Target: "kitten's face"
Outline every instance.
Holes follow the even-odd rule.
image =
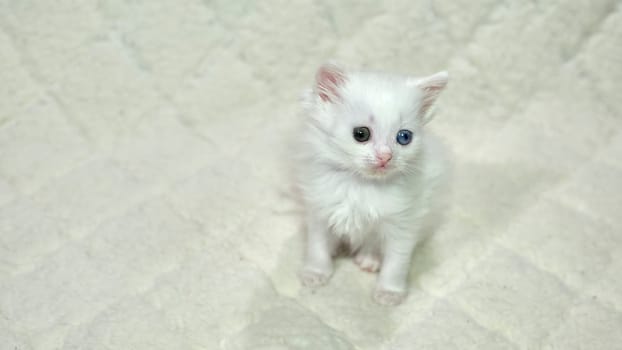
[[[368,179],[385,179],[407,173],[417,172],[417,158],[420,153],[422,138],[422,115],[427,109],[426,91],[416,84],[412,84],[404,78],[362,73],[346,74],[332,66],[323,66],[318,73],[318,84],[313,116],[321,131],[317,136],[323,139],[318,141],[319,151],[318,157],[335,167]]]
[[[420,135],[422,131],[418,124],[416,116],[413,112],[412,106],[401,106],[397,104],[391,104],[391,108],[374,108],[364,101],[353,101],[349,103],[334,105],[330,114],[334,122],[328,133],[325,134],[327,145],[331,149],[326,153],[337,166],[366,178],[381,178],[390,177],[400,173],[416,171],[416,162],[421,140]]]

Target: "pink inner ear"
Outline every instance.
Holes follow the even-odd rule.
[[[422,80],[418,83],[419,87],[423,90],[424,95],[422,99],[420,112],[425,115],[427,112],[434,103],[440,93],[445,87],[447,83],[447,72],[440,72]]]
[[[337,67],[333,65],[324,65],[318,70],[316,78],[317,82],[317,90],[318,94],[323,101],[327,101],[334,102],[336,98],[340,98],[339,92],[339,88],[345,81],[345,74]]]
[[[423,88],[424,94],[421,105],[421,113],[425,114],[430,108],[434,103],[437,97],[442,89],[442,87],[436,86],[429,86]]]

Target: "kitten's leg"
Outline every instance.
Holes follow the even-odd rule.
[[[396,305],[401,303],[405,298],[407,294],[407,281],[411,263],[411,256],[417,242],[417,237],[411,232],[412,228],[407,230],[394,226],[389,226],[384,228],[385,236],[383,251],[383,256],[382,267],[379,274],[376,287],[374,294],[374,299],[379,303],[385,305]]]
[[[357,265],[363,270],[367,272],[373,273],[379,270],[381,265],[381,261],[380,242],[376,241],[367,242],[355,253],[354,260]]]
[[[337,238],[332,235],[322,221],[314,217],[310,216],[308,219],[307,231],[307,242],[305,263],[300,275],[301,282],[306,286],[315,287],[323,285],[327,283],[333,271],[333,267],[332,256],[337,249],[339,242]]]

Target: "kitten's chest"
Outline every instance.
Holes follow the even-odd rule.
[[[391,219],[404,210],[403,194],[394,186],[386,186],[362,185],[358,183],[339,182],[325,193],[321,209],[333,233],[340,236],[347,236],[357,241],[371,232],[377,231],[382,222]]]

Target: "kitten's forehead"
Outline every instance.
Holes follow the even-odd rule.
[[[349,103],[359,121],[367,121],[372,122],[383,128],[389,128],[393,127],[397,124],[402,124],[412,122],[415,116],[419,101],[421,97],[418,91],[407,86],[404,77],[375,75],[370,73],[359,73],[350,76],[344,90],[344,100]]]

